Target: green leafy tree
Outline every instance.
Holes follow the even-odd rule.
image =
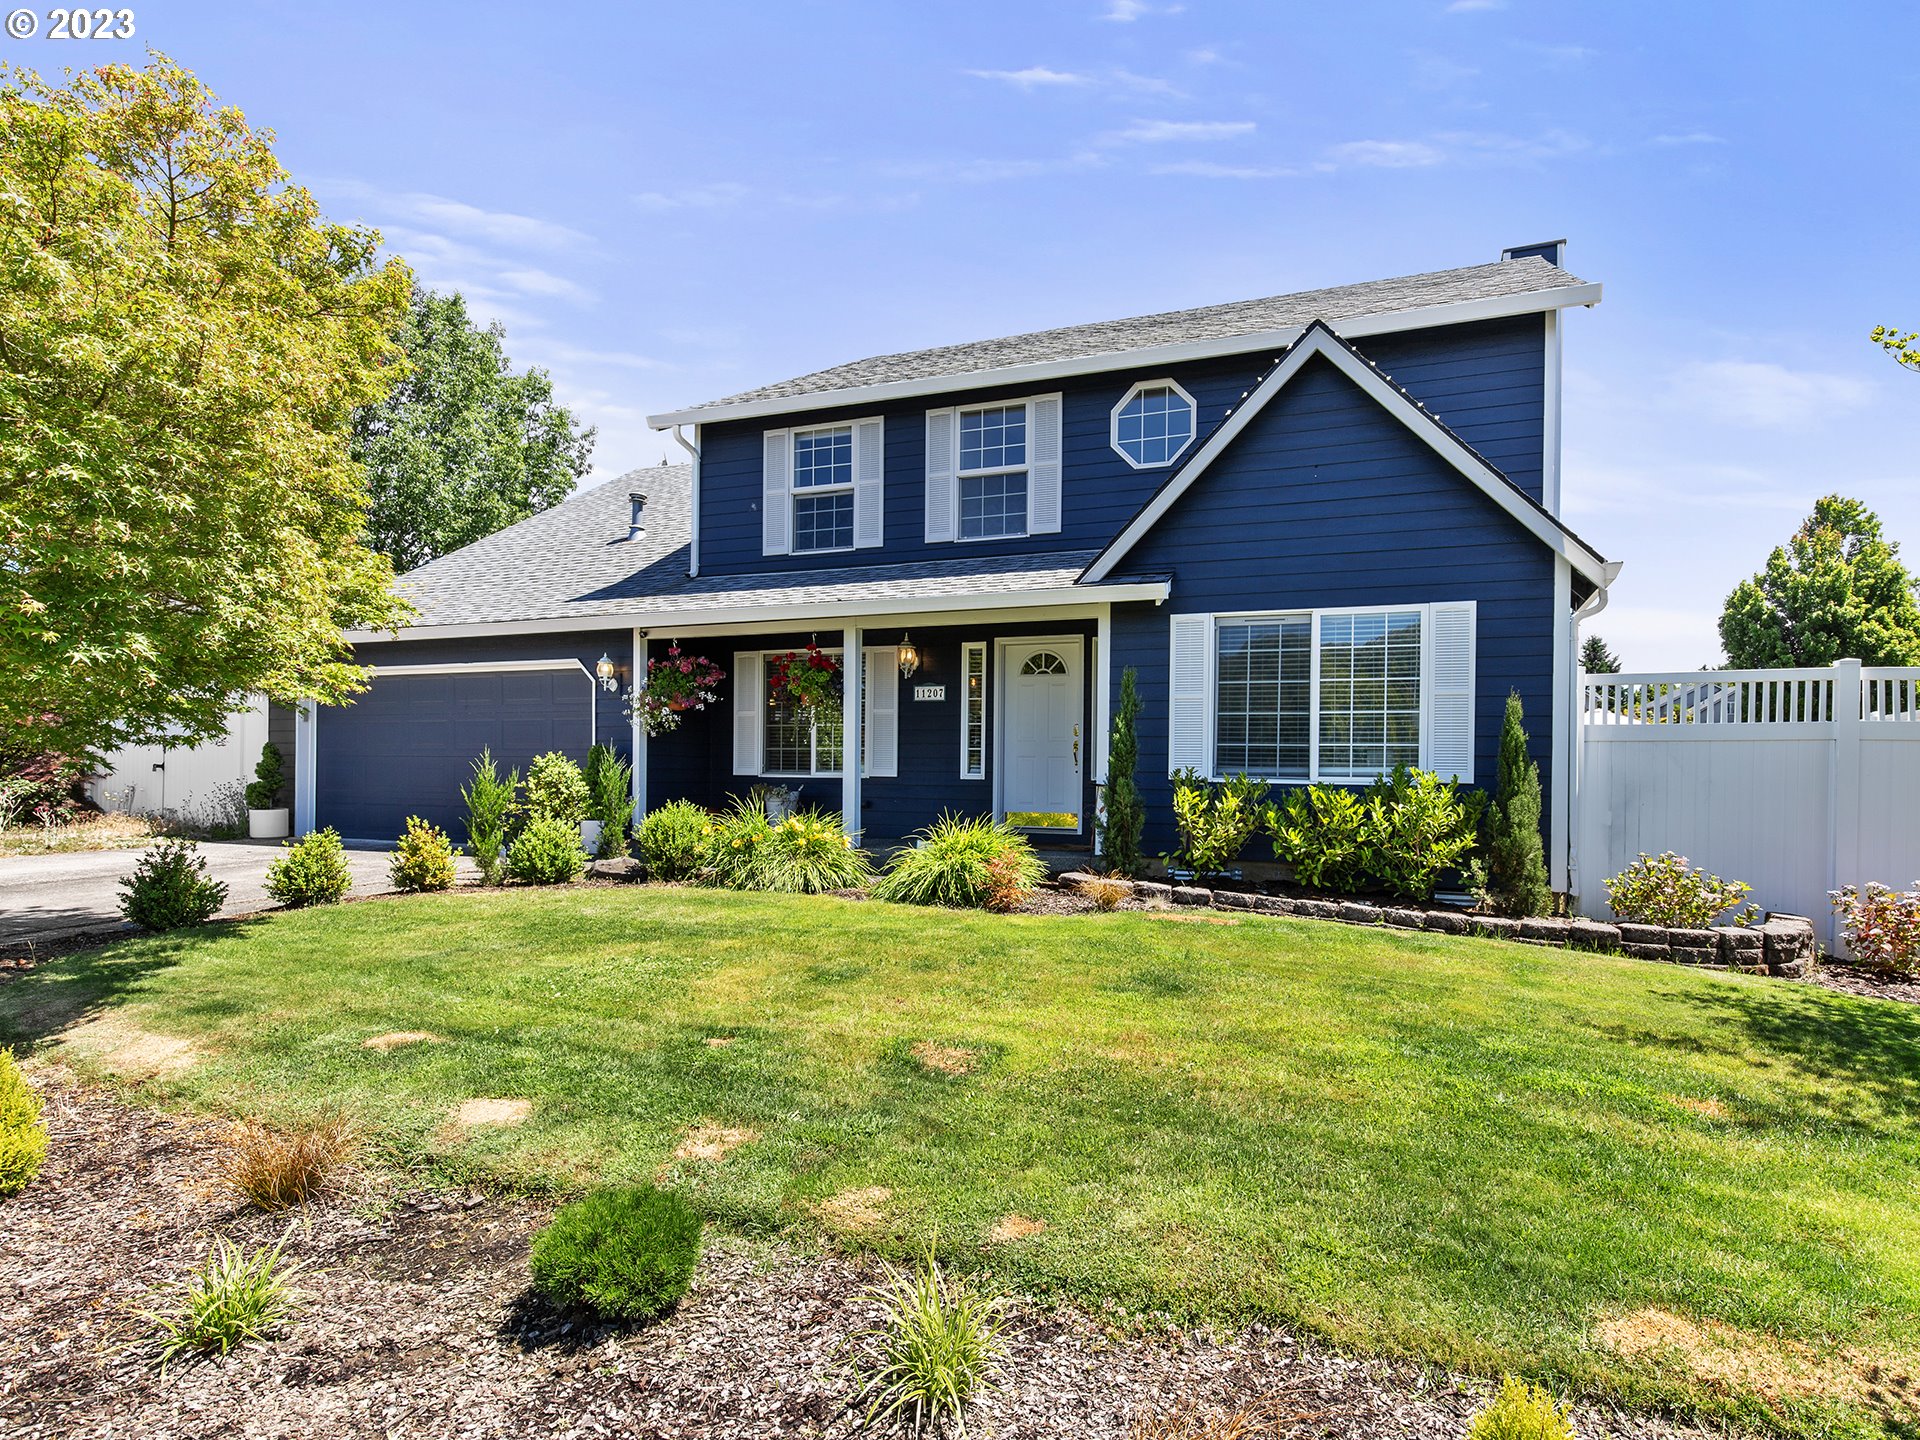
[[[1621,663],[1617,654],[1610,649],[1602,637],[1592,634],[1583,641],[1580,658],[1581,668],[1590,674],[1611,674],[1621,672]]]
[[[1522,703],[1517,693],[1509,693],[1500,743],[1496,797],[1487,812],[1483,898],[1491,908],[1502,915],[1526,917],[1549,912],[1552,899],[1541,834],[1542,794],[1537,764],[1529,758]]]
[[[1920,664],[1920,603],[1916,603],[1915,582],[1899,558],[1898,545],[1882,538],[1880,519],[1860,501],[1834,495],[1821,498],[1786,546],[1774,548],[1762,572],[1740,583],[1726,600],[1719,627],[1723,648],[1733,669],[1821,667],[1843,658],[1857,658],[1869,665],[1904,666]]]
[[[1907,368],[1920,372],[1920,331],[1901,331],[1898,327],[1878,326],[1871,333],[1871,340],[1892,355],[1898,363]]]
[[[595,431],[579,429],[569,409],[554,403],[550,378],[537,367],[516,375],[504,350],[504,329],[497,323],[481,329],[470,320],[464,297],[416,287],[395,339],[410,361],[407,372],[384,399],[354,412],[351,451],[366,469],[371,493],[367,542],[390,558],[397,570],[408,570],[563,501],[588,469]]]
[[[1111,722],[1107,780],[1104,791],[1104,819],[1101,826],[1101,853],[1109,869],[1116,874],[1132,876],[1140,872],[1142,859],[1140,847],[1145,825],[1145,809],[1137,786],[1139,701],[1136,672],[1132,666],[1123,669],[1120,702]]]
[[[386,394],[401,360],[392,338],[412,281],[402,262],[379,262],[377,231],[328,223],[275,159],[271,139],[164,55],[143,68],[102,65],[55,87],[28,70],[0,64],[0,524],[0,734],[36,733],[36,747],[80,754],[134,741],[212,739],[243,692],[342,702],[366,683],[343,641],[343,630],[391,628],[404,618],[387,560],[361,543],[366,481],[347,451],[350,414]]]

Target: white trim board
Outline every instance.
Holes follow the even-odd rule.
[[[1298,339],[1306,327],[1297,326],[1205,340],[1188,341],[1054,361],[1036,362],[757,400],[699,406],[647,417],[654,429],[668,429],[677,424],[775,416],[897,399],[1044,381],[1123,369],[1160,367],[1185,361],[1284,348]],[[1345,335],[1362,336],[1437,327],[1598,304],[1603,296],[1601,284],[1590,283],[1348,318],[1341,321]]]
[[[746,627],[802,629],[844,617],[911,617],[919,624],[933,623],[927,617],[952,615],[968,619],[990,611],[1015,611],[1066,606],[1083,607],[1087,617],[1109,604],[1136,601],[1165,602],[1171,590],[1171,581],[1157,580],[1094,586],[1082,585],[975,595],[945,595],[920,598],[866,597],[845,601],[685,610],[624,611],[619,613],[410,627],[395,632],[355,630],[344,635],[349,644],[368,644],[400,640],[478,638],[509,635],[572,634],[586,631],[626,629],[638,625],[658,633],[712,633]]]
[[[1478,455],[1352,351],[1330,327],[1315,321],[1274,369],[1213,433],[1181,470],[1168,481],[1091,564],[1081,578],[1086,583],[1101,582],[1283,388],[1316,356],[1325,358],[1550,549],[1598,587],[1610,583],[1607,564]]]

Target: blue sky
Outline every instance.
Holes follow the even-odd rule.
[[[279,136],[282,159],[335,216],[376,223],[430,284],[456,287],[506,325],[514,359],[550,368],[561,396],[600,428],[599,476],[680,454],[642,416],[867,354],[1479,262],[1511,244],[1566,235],[1572,270],[1606,285],[1606,301],[1567,322],[1567,519],[1625,570],[1598,628],[1636,669],[1715,661],[1714,623],[1725,593],[1831,489],[1867,498],[1920,565],[1920,375],[1903,374],[1865,340],[1876,322],[1920,323],[1911,209],[1917,165],[1909,97],[1920,66],[1920,11],[1910,5],[1550,3],[1468,0],[1358,5],[1071,0],[1061,3],[731,5],[149,4],[134,42],[2,41],[7,58],[47,70],[162,48]]]

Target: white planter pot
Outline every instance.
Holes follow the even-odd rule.
[[[273,809],[248,811],[248,837],[255,839],[273,839],[284,838],[290,835],[290,809],[282,807]]]
[[[586,853],[591,856],[597,853],[603,829],[603,822],[595,820],[583,820],[580,825],[581,841]]]

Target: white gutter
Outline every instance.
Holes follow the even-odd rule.
[[[1564,778],[1556,781],[1566,798],[1567,829],[1565,839],[1566,889],[1577,904],[1580,898],[1572,889],[1578,883],[1579,807],[1583,790],[1581,772],[1584,757],[1583,728],[1584,671],[1579,663],[1579,641],[1582,624],[1601,613],[1608,604],[1610,589],[1621,571],[1622,562],[1612,561],[1604,566],[1603,581],[1587,599],[1566,619],[1567,643],[1572,654],[1570,694],[1563,696],[1569,755]]]
[[[673,437],[691,457],[689,577],[697,577],[699,573],[699,555],[701,460],[699,444],[699,425],[695,424],[695,442],[689,443],[682,433],[681,425],[677,423],[672,426]]]
[[[1135,367],[1150,367],[1264,350],[1280,351],[1299,339],[1305,325],[1212,339],[1182,342],[1057,361],[1038,362],[751,401],[695,407],[648,417],[648,425],[661,430],[683,424],[762,417],[993,386],[1032,383]],[[1337,320],[1340,334],[1348,339],[1598,304],[1603,296],[1601,284],[1591,283]]]

